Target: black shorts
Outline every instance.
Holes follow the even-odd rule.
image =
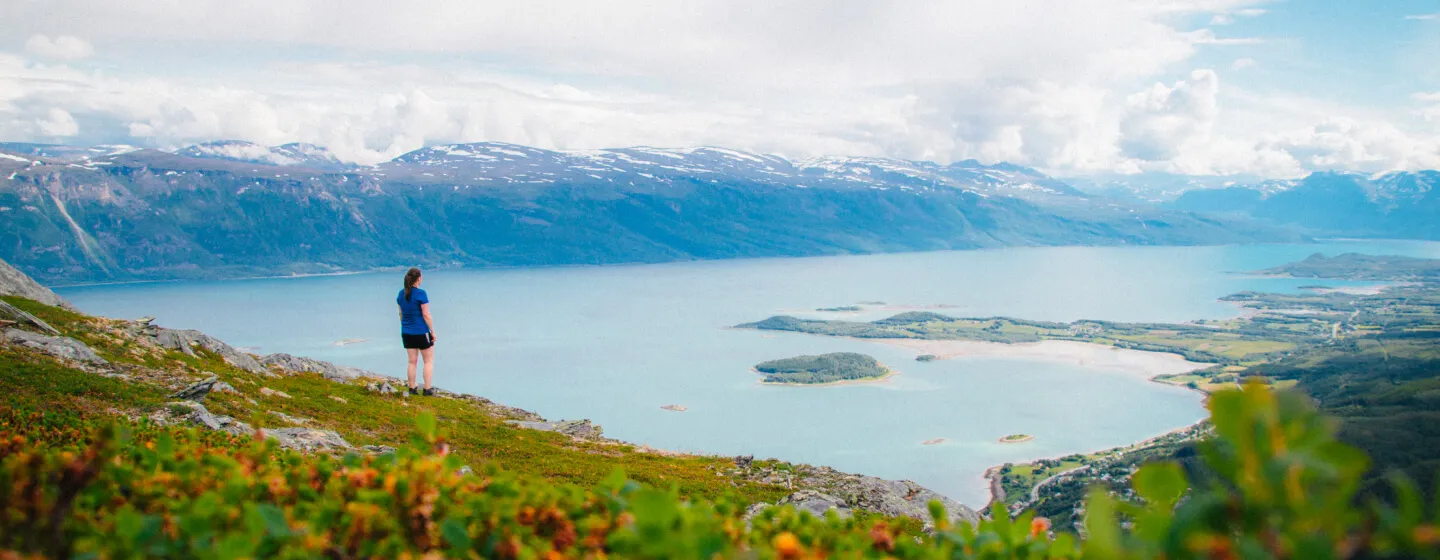
[[[433,340],[428,333],[426,334],[402,334],[403,347],[407,349],[427,349],[433,347]]]

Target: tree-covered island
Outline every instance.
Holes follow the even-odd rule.
[[[880,379],[888,376],[893,373],[871,356],[855,353],[842,352],[817,355],[808,355],[769,361],[759,364],[753,369],[765,376],[762,382],[776,384],[799,384],[810,385]]]

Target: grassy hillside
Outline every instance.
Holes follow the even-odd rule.
[[[307,454],[278,449],[273,441],[121,419],[116,413],[146,409],[160,402],[156,394],[132,391],[132,381],[97,376],[22,352],[6,352],[6,389],[25,388],[0,419],[0,557],[203,558],[293,557],[558,558],[1242,558],[1440,557],[1440,511],[1421,505],[1411,485],[1397,485],[1400,507],[1352,506],[1356,480],[1365,467],[1364,455],[1333,440],[1333,426],[1295,395],[1274,394],[1260,385],[1217,395],[1211,404],[1218,437],[1204,444],[1203,454],[1217,481],[1190,488],[1185,471],[1173,463],[1148,464],[1133,475],[1133,487],[1117,496],[1093,492],[1087,501],[1083,541],[1028,511],[1013,518],[1000,506],[977,525],[951,525],[935,503],[936,532],[917,533],[883,519],[826,515],[822,519],[788,507],[766,509],[746,521],[743,498],[732,495],[710,499],[629,481],[618,473],[587,486],[555,482],[519,469],[503,457],[472,472],[463,471],[458,434],[441,428],[445,418],[419,413],[410,444],[385,453]]]
[[[32,313],[69,336],[86,343],[130,378],[105,377],[57,364],[50,358],[12,347],[0,347],[0,384],[11,420],[37,416],[45,424],[79,429],[85,423],[119,417],[139,418],[166,412],[167,394],[213,373],[237,392],[210,393],[204,404],[212,413],[232,416],[255,426],[281,427],[295,425],[270,412],[307,420],[304,426],[338,431],[352,445],[394,445],[408,441],[416,417],[427,414],[436,418],[457,458],[477,466],[501,456],[509,468],[553,482],[595,485],[621,467],[634,480],[664,488],[676,487],[682,496],[716,497],[731,493],[745,501],[775,501],[789,490],[716,475],[734,466],[728,458],[680,456],[638,451],[631,446],[577,439],[562,434],[521,428],[507,424],[504,411],[483,401],[457,398],[405,398],[372,392],[360,383],[335,383],[315,374],[263,376],[243,371],[200,349],[195,357],[142,344],[128,337],[115,321],[90,317],[11,296],[2,299]],[[285,394],[290,398],[262,394],[261,387]]]

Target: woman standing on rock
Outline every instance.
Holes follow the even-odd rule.
[[[434,393],[432,388],[433,358],[435,337],[427,293],[419,287],[423,279],[420,269],[411,267],[404,276],[404,287],[396,297],[400,315],[403,345],[408,354],[407,376],[409,392],[413,395],[421,394],[416,385],[416,372],[417,360],[423,356],[424,364],[423,371],[424,383],[423,394],[431,397]]]

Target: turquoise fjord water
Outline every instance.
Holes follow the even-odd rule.
[[[438,331],[436,384],[560,418],[591,418],[612,437],[671,450],[774,457],[889,478],[909,478],[972,506],[984,505],[988,495],[980,477],[988,466],[1129,444],[1197,421],[1205,415],[1200,395],[1119,372],[1015,358],[984,357],[917,363],[914,352],[874,342],[726,329],[731,325],[783,313],[820,317],[812,310],[879,300],[893,306],[951,306],[938,311],[963,317],[1000,315],[1045,320],[1183,321],[1234,316],[1238,310],[1215,299],[1242,290],[1292,291],[1303,285],[1340,282],[1255,277],[1237,273],[1283,264],[1319,251],[1440,256],[1440,242],[1358,241],[1306,245],[1104,248],[1042,248],[568,268],[436,270],[425,276]],[[393,298],[401,283],[401,273],[368,273],[343,276],[90,286],[59,290],[83,311],[113,317],[155,316],[164,326],[199,329],[257,353],[290,352],[403,377],[404,365]],[[761,386],[750,367],[767,359],[834,351],[866,352],[901,372],[886,383],[828,387]],[[1029,444],[999,444],[995,439],[1018,431],[1036,436]],[[660,410],[667,403],[688,406],[686,413]],[[892,309],[867,311],[866,319],[899,312]],[[335,341],[359,338],[369,341],[339,347]],[[946,438],[941,445],[921,445],[932,438]]]

